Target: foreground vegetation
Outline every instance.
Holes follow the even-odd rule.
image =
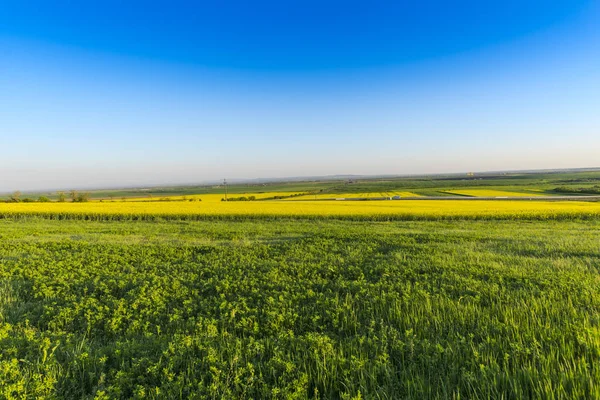
[[[0,398],[547,398],[600,398],[600,278],[600,221],[514,221],[505,218],[494,221],[402,221],[390,222],[285,218],[218,221],[167,221],[159,222],[51,220],[28,216],[6,217],[0,223]]]

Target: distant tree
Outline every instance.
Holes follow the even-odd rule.
[[[63,191],[59,191],[58,193],[57,191],[58,198],[58,202],[65,202],[66,200],[66,196],[64,192]]]
[[[10,197],[10,201],[14,202],[18,202],[20,201],[21,193],[20,191],[15,191]]]
[[[47,197],[45,196],[41,196],[38,198],[38,202],[48,202],[51,200]]]
[[[69,193],[69,195],[72,201],[75,202],[77,201],[78,193],[76,190],[71,190]]]
[[[76,202],[88,202],[90,198],[90,193],[88,192],[83,192],[85,193],[80,193],[77,195]]]

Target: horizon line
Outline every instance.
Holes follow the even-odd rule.
[[[410,174],[344,174],[322,175],[298,176],[276,177],[240,178],[226,178],[229,185],[241,185],[250,183],[261,184],[287,183],[292,181],[297,182],[307,182],[328,179],[332,181],[350,177],[366,179],[389,178],[411,178],[461,175],[466,174],[523,173],[534,173],[573,171],[600,171],[600,166],[596,167],[577,167],[555,168],[491,170],[479,171],[441,172],[432,173]],[[223,179],[213,179],[196,182],[182,183],[160,183],[135,186],[129,186],[125,185],[121,186],[101,187],[57,188],[5,191],[0,191],[0,195],[6,195],[19,191],[24,194],[31,193],[35,194],[39,193],[68,191],[73,190],[84,190],[91,191],[116,190],[133,189],[138,190],[147,188],[151,189],[156,188],[182,188],[191,187],[212,186],[222,184]]]

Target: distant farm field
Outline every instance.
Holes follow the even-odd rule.
[[[351,198],[368,198],[391,197],[397,196],[406,197],[419,197],[421,196],[413,192],[401,191],[387,191],[385,192],[372,192],[350,193],[330,193],[326,192],[324,193],[308,194],[301,196],[291,198],[288,200],[310,200],[315,199],[319,200],[326,199]]]
[[[103,199],[103,202],[109,201],[146,202],[193,201],[197,201],[217,203],[221,202],[226,198],[236,200],[242,198],[248,198],[252,197],[257,200],[278,197],[287,197],[302,194],[302,192],[249,192],[247,193],[235,193],[226,195],[223,193],[195,194],[190,195],[168,196],[162,196],[158,197],[154,196],[134,197],[125,198],[121,199],[117,198],[110,199]]]
[[[463,190],[447,190],[446,193],[460,195],[464,196],[483,197],[528,197],[543,196],[544,194],[539,192],[531,191],[510,191],[506,190],[484,189],[467,189]]]

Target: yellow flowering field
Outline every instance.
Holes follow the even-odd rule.
[[[397,195],[403,197],[420,197],[421,195],[412,192],[404,191],[393,191],[395,192],[390,192],[388,193],[392,196],[396,196]]]
[[[271,216],[346,217],[394,219],[483,218],[533,218],[538,219],[555,218],[600,217],[600,203],[567,201],[554,202],[536,201],[520,201],[500,200],[496,201],[424,200],[406,200],[404,201],[319,201],[293,201],[215,202],[101,202],[75,203],[0,203],[0,216],[37,215],[53,218],[103,218],[114,217],[119,219],[126,218],[163,217],[183,219],[207,216]]]
[[[122,201],[129,202],[157,202],[163,200],[170,201],[200,200],[203,202],[220,202],[225,196],[225,194],[215,194],[210,194],[178,195],[179,196],[162,196],[130,197],[123,199],[117,198],[113,201],[118,202]],[[248,197],[253,196],[257,199],[271,198],[275,196],[289,196],[303,193],[301,192],[265,192],[261,193],[232,193],[228,194],[228,198],[233,199],[231,198]],[[110,201],[103,198],[103,202]]]

